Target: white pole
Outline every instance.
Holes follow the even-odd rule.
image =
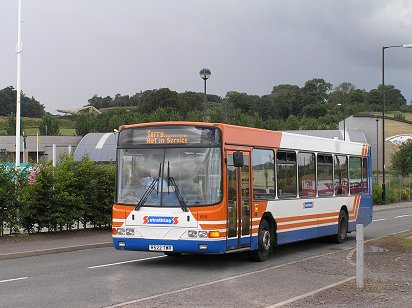
[[[36,136],[36,162],[38,165],[39,161],[39,135],[37,131]]]
[[[364,231],[363,224],[357,224],[356,227],[356,274],[357,288],[364,288]]]
[[[21,0],[18,0],[18,26],[17,43],[16,47],[17,57],[17,79],[16,92],[17,96],[16,105],[16,141],[15,139],[16,147],[16,158],[15,160],[16,168],[20,168],[20,154],[21,150],[20,143],[20,122],[21,114],[20,107],[21,79],[21,53],[22,49],[21,34],[21,26],[22,22],[21,13]]]
[[[53,144],[52,147],[52,157],[53,161],[52,163],[53,167],[56,167],[56,155],[57,157],[56,152],[56,144]]]
[[[72,153],[72,145],[69,145],[68,148],[68,154],[71,155]]]

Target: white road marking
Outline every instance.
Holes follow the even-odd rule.
[[[282,302],[277,303],[273,305],[266,307],[267,308],[274,308],[283,306],[291,303],[304,298],[308,297],[325,290],[329,289],[347,282],[352,280],[356,278],[356,276],[354,276],[338,282],[310,292],[304,294],[299,296],[294,297]]]
[[[158,294],[151,296],[138,299],[114,305],[107,307],[123,307],[123,306],[137,303],[158,298],[161,297],[178,293],[203,287],[208,286],[219,283],[236,279],[252,275],[261,273],[280,268],[287,266],[296,264],[317,258],[326,256],[338,253],[349,249],[353,249],[353,247],[350,247],[337,251],[330,252],[298,260],[259,270],[229,277],[205,283],[168,292]]]
[[[386,221],[388,219],[375,219],[377,220],[372,220],[372,222]]]
[[[126,261],[114,263],[107,264],[101,265],[87,267],[90,269],[100,268],[105,267],[113,266],[123,264],[137,262],[139,262],[153,259],[164,258],[162,257],[167,257],[166,255],[162,255],[160,256],[150,257],[148,258],[138,259]]]
[[[412,214],[408,214],[410,215],[402,215],[394,217],[395,218],[399,218],[408,217],[412,216]]]
[[[18,278],[4,280],[0,280],[0,283],[6,282],[10,282],[15,281],[28,279],[28,277],[22,277]]]

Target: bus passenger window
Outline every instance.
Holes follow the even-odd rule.
[[[333,195],[333,161],[331,155],[323,155],[319,154],[317,157],[317,175],[318,177],[317,182],[318,196],[329,196]]]
[[[253,193],[254,199],[269,199],[274,197],[275,188],[274,177],[274,152],[271,150],[253,149],[252,154],[252,161],[253,183]]]
[[[349,173],[350,193],[353,195],[362,193],[362,177],[361,158],[359,157],[350,157],[349,162]]]
[[[292,152],[278,151],[276,155],[277,155],[277,182],[278,198],[289,198],[297,196],[296,177],[296,153]]]
[[[315,164],[315,153],[298,153],[298,168],[299,182],[298,180],[299,186],[299,197],[316,197]]]
[[[338,156],[335,156],[335,164],[334,162],[335,168],[334,174],[335,188],[335,194],[338,195],[348,195],[349,191],[348,180],[347,157],[340,155],[336,155]]]

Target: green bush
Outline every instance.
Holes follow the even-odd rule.
[[[79,162],[75,162],[72,156],[62,157],[61,163],[57,168],[47,164],[34,167],[35,171],[28,176],[28,171],[17,172],[0,164],[0,235],[2,235],[4,224],[13,231],[22,228],[29,233],[34,231],[41,232],[45,227],[49,231],[57,231],[65,228],[70,230],[75,223],[79,228],[79,221],[85,226],[90,225],[101,227],[111,225],[111,209],[113,204],[115,188],[115,164],[97,164],[85,157]]]
[[[376,204],[382,204],[382,190],[381,185],[375,182],[373,182],[372,186],[373,202],[374,206]]]

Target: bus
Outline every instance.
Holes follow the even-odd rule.
[[[156,122],[121,126],[118,133],[117,152],[116,194],[112,214],[112,235],[114,248],[123,250],[162,252],[171,257],[184,253],[219,254],[234,252],[248,252],[251,258],[257,261],[264,261],[277,245],[315,238],[328,236],[338,243],[342,243],[358,224],[368,225],[372,221],[371,156],[370,146],[366,144],[303,135],[279,131],[274,131],[216,123],[188,122]]]

